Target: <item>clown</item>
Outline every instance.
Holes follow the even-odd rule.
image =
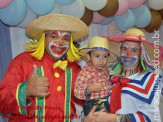
[[[154,48],[151,43],[148,43],[145,39],[145,34],[141,30],[135,28],[131,28],[125,32],[123,37],[108,37],[113,45],[111,51],[116,52],[119,50],[119,60],[111,66],[114,71],[119,73],[119,76],[112,76],[110,80],[112,82],[111,91],[108,98],[108,102],[110,103],[110,109],[111,113],[109,114],[102,111],[98,112],[94,112],[95,107],[85,119],[86,122],[91,120],[92,122],[94,121],[98,122],[102,120],[106,121],[129,122],[148,122],[161,121],[160,117],[159,108],[159,104],[155,102],[155,97],[160,97],[159,88],[159,82],[163,79],[160,75],[153,73],[149,72],[148,70],[152,71],[154,66],[152,60],[156,60],[154,56]],[[155,111],[157,108],[157,112]]]
[[[59,122],[63,121],[68,122],[75,117],[75,108],[74,103],[76,100],[73,93],[75,79],[77,74],[80,70],[80,66],[74,61],[79,60],[81,55],[77,51],[80,50],[73,45],[73,41],[80,39],[84,37],[88,34],[88,27],[79,19],[72,16],[65,15],[61,14],[48,14],[50,15],[43,16],[31,22],[26,28],[26,35],[32,39],[25,44],[26,52],[22,53],[12,60],[0,85],[0,105],[8,107],[15,106],[14,109],[6,109],[4,108],[0,109],[0,113],[9,114],[13,117],[8,120],[17,122],[19,121],[28,122],[38,121]]]

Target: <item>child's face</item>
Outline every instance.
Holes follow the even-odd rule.
[[[96,68],[97,69],[102,69],[103,68],[107,65],[109,56],[109,52],[108,51],[100,50],[93,50],[93,52],[92,50],[90,54],[92,55],[89,55],[88,53],[87,57],[90,61],[91,59],[91,62],[92,66]]]

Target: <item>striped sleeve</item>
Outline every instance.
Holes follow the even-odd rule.
[[[139,108],[137,112],[135,113],[133,113],[129,114],[130,118],[131,118],[132,122],[152,122],[156,121],[157,122],[161,122],[159,107],[159,100],[160,92],[158,92],[160,91],[156,92],[153,100],[151,104],[148,104],[144,102],[140,101],[139,102]]]
[[[151,121],[148,116],[141,112],[137,112],[134,114],[129,114],[130,118],[132,122],[151,122]]]
[[[20,114],[27,115],[26,106],[26,96],[25,98],[26,92],[26,87],[27,81],[20,83],[17,87],[16,94],[16,98],[19,109]]]
[[[19,110],[19,113],[23,115],[33,115],[34,114],[35,102],[35,101],[31,96],[30,101],[30,105],[27,105],[26,100],[26,86],[28,81],[25,81],[19,84],[18,85],[16,91],[16,99]]]

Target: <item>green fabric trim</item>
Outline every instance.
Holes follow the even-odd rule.
[[[35,101],[37,101],[36,106],[37,104],[36,109],[38,105],[39,109],[37,109],[37,116],[45,116],[43,115],[44,105],[44,97],[36,97],[37,100]],[[42,67],[37,67],[37,75],[39,76],[43,76],[43,67],[41,66]],[[37,122],[43,122],[43,118],[41,117],[42,118],[38,117],[40,119],[37,119]],[[36,110],[35,109],[35,111],[36,111]]]
[[[40,67],[37,67],[37,74],[38,76],[42,76],[43,75],[42,71],[41,67],[42,69],[41,65]]]
[[[143,57],[141,56],[140,60],[141,58],[141,64],[144,70],[144,71],[148,72],[148,71],[145,65],[144,64]]]
[[[71,114],[70,109],[71,109],[70,104],[71,106],[71,86],[72,82],[71,84],[72,77],[71,76],[71,72],[70,68],[67,67],[66,70],[66,78],[65,93],[65,115],[68,116]],[[70,117],[65,117],[65,118],[64,122],[70,122]]]
[[[43,118],[41,118],[45,115],[43,115],[44,105],[44,98],[43,97],[39,97],[35,98],[37,99],[37,104],[39,108],[38,110],[36,105],[37,112],[37,116],[42,116],[37,118],[40,118],[36,120],[38,121],[36,122],[43,122]]]
[[[121,67],[121,62],[119,60],[118,64],[117,64],[115,69],[114,70],[115,73],[118,73]]]
[[[20,107],[19,105],[20,109],[20,110],[23,115],[27,115],[26,106],[26,95],[25,97],[26,93],[26,87],[27,81],[23,82],[22,82],[19,87],[18,92],[18,99],[19,103]]]

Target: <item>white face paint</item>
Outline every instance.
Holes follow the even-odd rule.
[[[45,49],[48,55],[52,57],[55,60],[60,60],[58,59],[62,58],[69,48],[71,34],[70,32],[62,31],[47,31],[46,34],[46,38]]]
[[[52,55],[54,55],[52,56],[58,58],[63,56],[67,51],[69,47],[69,45],[65,45],[61,46],[53,42],[50,42],[48,47],[51,54]]]
[[[140,45],[136,44],[138,43],[132,42],[127,42],[127,41],[123,43],[121,49],[121,60],[124,66],[127,67],[132,68],[137,67],[138,63],[139,63],[140,55]]]
[[[47,31],[46,34],[58,36],[56,37],[70,37],[71,35],[71,33],[70,32],[58,31]]]

